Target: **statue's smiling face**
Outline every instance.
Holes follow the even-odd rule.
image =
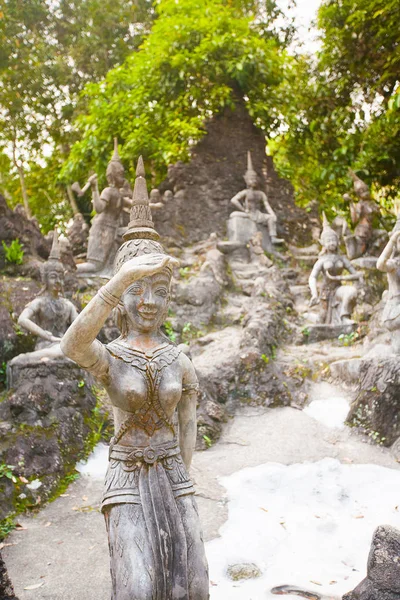
[[[61,293],[64,281],[64,277],[62,273],[58,271],[54,270],[55,271],[50,271],[47,275],[46,279],[47,289],[52,293]]]
[[[166,316],[169,301],[170,275],[166,272],[163,272],[141,279],[130,286],[124,293],[123,298],[123,302],[129,327],[136,331],[143,333],[149,332],[158,329],[162,324]]]

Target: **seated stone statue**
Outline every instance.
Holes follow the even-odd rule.
[[[370,192],[367,184],[360,179],[352,170],[348,170],[354,182],[354,191],[359,200],[356,203],[352,202],[350,197],[347,193],[343,196],[346,201],[350,202],[350,210],[351,220],[354,226],[354,232],[353,235],[346,226],[343,232],[348,258],[352,260],[360,257],[367,253],[369,249],[374,236],[374,230],[373,223],[379,213],[379,207],[371,198]]]
[[[248,159],[247,170],[244,176],[245,181],[247,185],[247,189],[240,191],[231,199],[231,203],[240,211],[248,216],[255,224],[267,227],[272,244],[279,244],[284,242],[277,237],[276,225],[277,221],[275,213],[269,204],[265,193],[261,190],[257,190],[258,179],[257,174],[253,168],[251,155],[248,151]],[[256,230],[252,230],[249,238],[250,240]]]
[[[355,280],[362,281],[362,274],[355,269],[347,257],[338,254],[339,239],[337,234],[330,226],[324,213],[323,218],[323,229],[320,240],[323,247],[323,252],[314,266],[309,279],[309,285],[312,296],[310,302],[310,306],[320,304],[322,309],[321,314],[321,323],[332,325],[340,325],[352,322],[351,317],[357,298],[357,288],[352,285],[342,285],[342,281]],[[319,294],[317,282],[320,273],[324,276]],[[342,275],[343,270],[347,270],[351,275]]]
[[[130,187],[124,176],[124,169],[118,153],[117,140],[114,139],[114,154],[107,168],[106,175],[109,186],[99,193],[96,175],[92,175],[89,179],[92,189],[93,206],[97,214],[93,220],[89,234],[87,257],[87,261],[77,265],[78,274],[89,275],[99,273],[106,267],[112,264],[119,244],[118,234],[124,214],[124,206],[131,207],[131,192]]]
[[[382,322],[386,329],[391,332],[392,347],[396,354],[400,354],[400,255],[400,219],[398,219],[389,241],[378,260],[377,267],[379,270],[387,273],[388,285],[388,289],[385,307],[382,316]]]
[[[60,249],[56,230],[53,237],[53,244],[48,261],[43,265],[42,276],[44,285],[38,296],[25,307],[18,320],[18,324],[32,334],[38,336],[35,351],[18,355],[10,361],[9,366],[29,364],[45,359],[59,360],[66,359],[60,347],[61,338],[78,314],[74,304],[63,296],[64,272],[64,267],[60,259]]]

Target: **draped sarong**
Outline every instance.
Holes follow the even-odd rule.
[[[106,478],[102,510],[105,515],[109,538],[113,591],[112,600],[208,600],[208,573],[193,487],[182,460],[176,440],[160,446],[136,447],[114,446],[110,454],[110,463]]]

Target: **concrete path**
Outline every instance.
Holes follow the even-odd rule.
[[[33,516],[25,516],[18,519],[23,529],[13,532],[7,539],[3,553],[16,593],[21,600],[33,598],[37,600],[110,600],[110,588],[106,534],[99,508],[102,485],[101,479],[83,475],[78,481],[71,485],[66,494]],[[221,439],[214,447],[195,456],[192,474],[196,482],[198,502],[206,540],[217,537],[219,527],[226,521],[228,509],[224,489],[218,482],[219,477],[229,475],[243,468],[275,461],[286,465],[307,461],[315,462],[325,457],[332,457],[346,463],[371,463],[396,469],[400,467],[388,450],[365,443],[348,429],[330,429],[303,412],[292,408],[267,409],[246,407],[241,409],[226,427]],[[26,590],[30,585],[36,588]]]

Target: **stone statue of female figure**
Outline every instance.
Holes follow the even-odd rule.
[[[43,266],[42,275],[43,287],[38,296],[24,308],[18,320],[20,326],[38,337],[34,351],[18,355],[10,361],[9,366],[29,364],[45,359],[59,360],[66,359],[60,347],[61,338],[77,316],[77,311],[73,303],[63,296],[64,274],[65,269],[60,259],[60,252],[57,232],[54,231],[52,247],[48,261]]]
[[[389,241],[378,260],[377,264],[377,268],[382,271],[387,273],[388,285],[388,290],[386,300],[386,304],[382,316],[382,322],[386,329],[391,332],[391,336],[392,346],[396,354],[400,353],[400,255],[400,220],[399,218],[389,240]]]
[[[113,261],[115,255],[117,238],[123,215],[124,207],[131,205],[130,197],[131,193],[129,185],[124,176],[124,169],[118,153],[117,140],[114,139],[114,153],[106,171],[107,180],[109,185],[100,194],[98,187],[96,175],[92,175],[89,179],[92,190],[93,206],[96,213],[90,228],[86,262],[77,265],[78,274],[96,274]]]
[[[357,288],[352,285],[341,285],[344,280],[362,280],[362,274],[355,269],[346,256],[340,255],[338,251],[339,239],[336,233],[330,226],[324,214],[323,216],[323,230],[320,240],[323,247],[322,255],[315,264],[309,279],[309,285],[311,293],[310,307],[320,303],[322,307],[322,323],[333,325],[339,325],[351,322],[351,317],[357,298]],[[324,275],[319,295],[317,282],[320,274]],[[350,275],[342,275],[343,270],[347,270]]]
[[[113,600],[206,600],[209,596],[208,572],[193,486],[188,474],[196,438],[196,403],[198,384],[190,359],[165,337],[160,328],[167,315],[172,268],[176,260],[165,254],[152,223],[142,159],[138,163],[130,223],[115,261],[113,277],[96,295],[82,312],[64,336],[61,347],[64,353],[95,376],[106,388],[113,406],[115,422],[115,435],[110,444],[108,471],[106,477],[102,507],[106,522],[109,540]],[[113,309],[115,308],[122,336],[106,346],[95,338]]]

